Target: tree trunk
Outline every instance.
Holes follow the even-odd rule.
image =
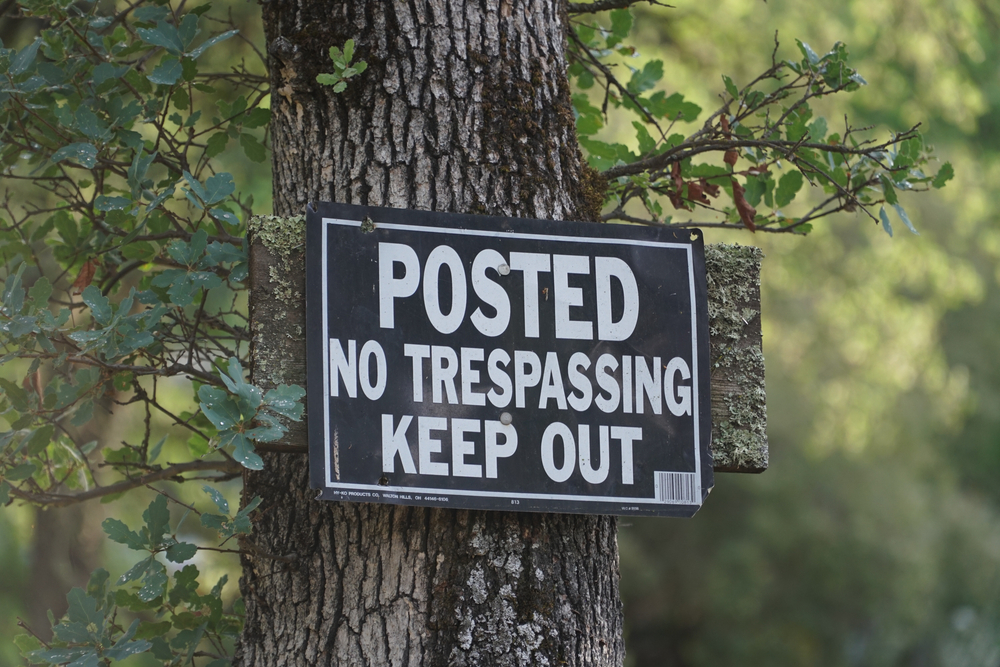
[[[557,219],[595,219],[604,193],[602,179],[582,164],[576,140],[564,58],[566,16],[562,0],[269,0],[262,9],[271,60],[274,208],[279,217],[304,213],[307,202],[317,200],[429,210]],[[305,455],[271,452],[263,472],[246,475],[246,497],[261,496],[264,502],[243,560],[247,622],[235,661],[241,665],[621,665],[624,656],[615,519],[610,517],[448,510],[314,501],[309,486]],[[305,380],[302,242],[295,229],[274,219],[251,230],[251,309],[253,381],[262,387]],[[340,95],[314,82],[316,74],[334,70],[327,50],[350,39],[357,43],[355,58],[369,65]],[[304,429],[296,429],[284,444],[303,445]]]

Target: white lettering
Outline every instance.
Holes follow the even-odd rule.
[[[385,390],[387,379],[387,367],[385,354],[381,346],[377,341],[369,340],[362,346],[359,363],[361,387],[366,397],[371,400],[376,400],[380,398]],[[371,383],[371,357],[375,356],[376,366],[376,380],[374,384]]]
[[[420,416],[418,420],[418,441],[420,474],[448,476],[449,472],[447,462],[431,461],[431,454],[439,454],[442,450],[441,440],[430,437],[430,431],[443,431],[447,429],[448,419],[441,417],[430,417]]]
[[[592,453],[590,439],[590,426],[580,424],[578,428],[578,445],[580,469],[582,475],[587,482],[593,484],[600,484],[606,480],[610,469],[610,447],[608,433],[608,426],[604,425],[599,426],[600,467],[595,470],[592,466]]]
[[[567,406],[565,391],[556,352],[547,352],[546,357],[541,385],[539,401],[539,409],[546,409],[548,406],[548,400],[555,398],[559,410],[565,410]]]
[[[662,414],[661,387],[660,379],[661,367],[661,359],[657,356],[652,359],[652,371],[647,364],[645,358],[636,356],[635,361],[636,389],[636,413],[643,414],[644,408],[644,394],[648,399],[653,412],[658,415]]]
[[[349,397],[353,398],[357,397],[357,375],[356,352],[356,340],[348,340],[348,349],[346,357],[341,343],[339,339],[331,338],[329,342],[331,375],[330,382],[331,397],[339,397],[339,391],[340,379],[343,378],[344,385]]]
[[[420,276],[419,259],[411,247],[402,244],[379,242],[379,292],[380,328],[394,328],[394,299],[412,296],[418,288]],[[395,270],[394,265],[398,263],[402,264],[404,269],[402,277],[398,279],[394,277]]]
[[[625,341],[633,332],[638,321],[639,309],[638,291],[635,278],[628,264],[619,258],[611,257],[595,257],[598,333],[599,340],[610,341]],[[612,314],[611,277],[616,278],[623,289],[624,305],[622,316],[618,322],[614,322]]]
[[[633,391],[634,389],[632,371],[632,357],[627,355],[622,357],[622,380],[623,412],[629,414],[633,412]]]
[[[517,433],[513,425],[504,425],[498,421],[485,421],[485,446],[486,474],[487,478],[497,478],[497,459],[502,458],[507,458],[513,455],[517,448],[518,440]],[[504,444],[498,444],[498,438],[501,434],[504,438]]]
[[[412,358],[413,401],[418,403],[423,401],[423,385],[424,381],[423,370],[423,360],[430,358],[430,345],[404,344],[404,356]]]
[[[466,463],[466,457],[475,454],[475,447],[474,443],[465,439],[465,433],[480,433],[480,420],[460,419],[456,418],[452,420],[452,467],[453,475],[459,477],[482,477],[482,465]]]
[[[502,255],[497,251],[490,249],[485,249],[478,253],[473,263],[472,270],[472,286],[476,295],[496,311],[496,315],[491,318],[484,315],[481,308],[477,308],[473,313],[470,319],[478,331],[486,336],[495,337],[503,334],[509,323],[511,311],[509,298],[502,286],[488,278],[486,274],[487,269],[498,271],[499,266],[506,263]]]
[[[537,386],[541,378],[541,363],[538,355],[533,352],[516,350],[514,354],[514,370],[515,404],[517,408],[525,408],[525,388]],[[525,369],[530,366],[530,372]]]
[[[692,377],[689,367],[684,359],[680,357],[673,357],[667,365],[663,378],[664,392],[669,410],[675,416],[692,415],[692,387],[684,385],[675,386],[675,375],[680,372],[681,379],[686,381]]]
[[[583,288],[569,286],[569,274],[581,275],[590,274],[589,257],[574,255],[553,255],[553,264],[555,311],[555,337],[559,339],[593,340],[593,324],[589,321],[571,320],[570,315],[570,307],[578,307],[583,306]]]
[[[423,283],[423,292],[425,309],[429,320],[436,330],[444,334],[450,334],[457,330],[465,317],[467,298],[466,274],[460,257],[454,249],[448,246],[442,245],[433,249],[426,260]],[[450,311],[447,315],[442,312],[440,300],[440,270],[447,266],[451,279],[451,296]]]
[[[608,394],[607,399],[602,392],[597,396],[594,401],[598,408],[606,413],[611,413],[618,409],[621,398],[621,391],[618,384],[608,370],[614,372],[619,366],[618,360],[609,354],[602,354],[598,359],[595,370],[596,380],[601,389]]]
[[[551,264],[549,255],[531,253],[511,252],[510,257],[510,269],[523,271],[524,277],[524,315],[525,337],[530,338],[539,338],[539,296],[538,273],[551,271]]]
[[[458,372],[458,357],[452,348],[445,346],[431,346],[431,368],[432,402],[437,403],[442,403],[443,394],[442,387],[447,396],[447,402],[454,405],[459,403],[456,389],[455,378]]]
[[[567,397],[570,407],[579,412],[583,412],[590,408],[593,396],[592,383],[579,369],[587,370],[591,363],[589,357],[581,352],[576,352],[570,358],[568,368],[568,378],[570,383],[575,390]],[[578,397],[576,391],[581,392]]]
[[[382,464],[383,472],[391,473],[395,472],[395,457],[398,455],[402,464],[404,472],[408,474],[415,474],[416,470],[405,434],[413,420],[412,416],[403,415],[397,428],[393,430],[393,417],[389,414],[382,414]]]
[[[480,371],[472,368],[471,365],[472,361],[480,362],[484,360],[484,350],[481,348],[461,348],[460,352],[461,358],[461,373],[462,405],[483,406],[486,404],[486,397],[483,393],[474,392],[472,386],[480,382]]]
[[[512,395],[512,385],[509,375],[500,368],[501,364],[506,367],[512,359],[507,352],[498,348],[491,352],[488,359],[488,371],[489,377],[494,386],[486,395],[493,406],[500,408],[506,407],[510,403]],[[500,393],[496,392],[497,388],[501,389]]]
[[[630,485],[634,483],[633,446],[634,441],[642,440],[642,429],[639,427],[628,427],[612,426],[610,432],[611,438],[621,440],[622,480],[623,484]]]
[[[564,482],[569,479],[575,469],[576,450],[572,433],[568,426],[560,422],[553,422],[544,430],[541,442],[541,457],[544,470],[550,479],[556,482]],[[556,437],[559,437],[562,443],[562,467],[557,467],[555,463],[554,450]]]

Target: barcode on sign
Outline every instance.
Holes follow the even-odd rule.
[[[657,501],[667,504],[701,505],[701,499],[697,493],[697,473],[689,473],[656,471],[654,479],[655,493]]]

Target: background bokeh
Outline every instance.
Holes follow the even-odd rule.
[[[837,3],[722,1],[640,11],[640,46],[643,56],[663,58],[669,86],[715,109],[723,72],[742,85],[769,64],[777,30],[777,58],[797,58],[796,36],[822,54],[838,40],[846,43],[868,87],[823,111],[834,130],[848,113],[852,126],[875,125],[872,136],[881,138],[919,122],[941,159],[955,164],[957,178],[942,191],[906,196],[904,203],[921,236],[899,227],[892,239],[863,215],[830,218],[806,238],[741,235],[725,239],[760,244],[765,252],[762,292],[771,469],[759,476],[716,475],[716,486],[702,511],[691,521],[623,521],[620,536],[629,665],[998,665],[1000,659],[1000,264],[997,185],[1000,114],[1000,5],[989,1],[853,0]]]
[[[826,4],[788,0],[680,1],[672,8],[637,7],[638,66],[652,57],[664,60],[668,92],[681,91],[707,109],[717,106],[724,73],[741,85],[769,65],[777,31],[777,58],[798,58],[794,37],[823,53],[836,41],[845,41],[869,87],[822,110],[834,129],[848,113],[852,126],[872,125],[878,139],[919,122],[941,159],[953,162],[957,176],[945,189],[902,199],[920,235],[899,228],[892,239],[863,215],[829,218],[806,237],[708,233],[708,241],[756,243],[765,250],[762,293],[772,468],[760,476],[720,475],[704,509],[691,521],[623,519],[619,526],[629,666],[807,665],[994,666],[1000,663],[1000,260],[999,196],[1000,177],[1000,4],[987,0],[848,0]],[[12,639],[19,619],[39,628],[49,607],[61,613],[67,587],[81,584],[98,564],[117,576],[130,564],[104,540],[100,525],[109,507],[96,503],[63,511],[9,507],[0,512],[0,666],[20,664]],[[261,214],[270,210],[269,172],[233,155],[229,167],[245,191],[253,191]],[[227,595],[236,595],[237,563],[230,557],[206,558],[198,566],[214,577],[230,574]],[[251,39],[261,43],[258,9],[252,3],[232,2],[232,11]],[[98,437],[125,439],[133,427],[109,415]],[[134,526],[148,501],[135,491],[135,515],[121,517]],[[215,58],[253,56],[235,42]],[[16,26],[0,25],[5,43],[19,34]],[[170,489],[181,498],[200,489]]]

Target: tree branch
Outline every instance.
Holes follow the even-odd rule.
[[[567,12],[572,15],[579,14],[596,13],[609,10],[628,8],[635,4],[639,0],[597,0],[596,2],[590,3],[585,3],[571,2],[567,3]],[[674,8],[674,6],[659,2],[656,0],[644,0],[652,5],[670,8]]]
[[[684,142],[659,155],[628,164],[615,166],[600,174],[610,181],[615,178],[663,169],[672,163],[707,152],[724,152],[728,150],[747,147],[779,150],[785,153],[790,150],[809,149],[831,153],[855,156],[867,156],[871,153],[880,151],[897,142],[908,139],[916,135],[917,125],[898,135],[891,141],[877,146],[856,148],[843,145],[839,145],[781,140],[732,139],[714,138],[690,143]]]
[[[9,492],[16,498],[40,505],[51,507],[63,507],[89,500],[123,492],[158,481],[169,480],[179,482],[186,481],[181,475],[188,472],[212,470],[232,476],[242,471],[242,467],[234,460],[215,460],[211,461],[199,460],[171,465],[163,469],[106,486],[101,486],[82,492],[69,494],[47,493],[31,493],[12,487]]]

